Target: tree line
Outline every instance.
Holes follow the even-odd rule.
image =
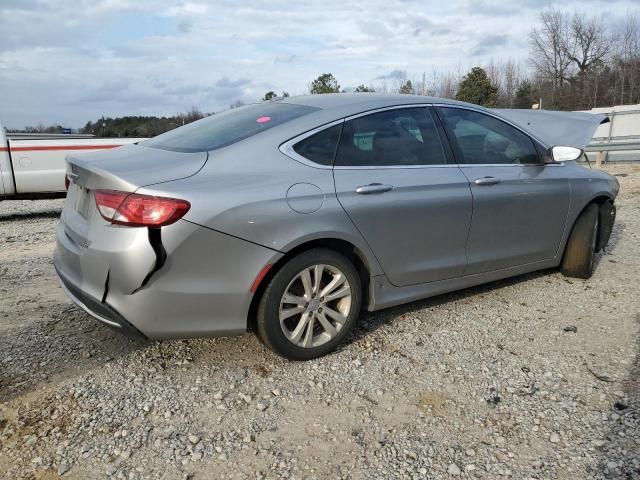
[[[203,118],[208,115],[201,112],[197,107],[193,106],[187,112],[168,117],[144,116],[127,116],[114,118],[106,117],[102,117],[94,122],[90,121],[80,130],[80,133],[91,134],[101,137],[152,137],[173,129]]]
[[[90,134],[100,137],[146,138],[155,136],[178,127],[203,118],[212,114],[206,114],[200,111],[196,106],[192,106],[188,111],[171,116],[126,116],[113,118],[103,116],[94,121],[88,121],[83,128],[73,129],[73,133]],[[58,124],[48,126],[41,123],[35,126],[28,126],[23,129],[7,129],[10,132],[62,134],[71,130]],[[233,108],[239,105],[229,105]]]
[[[578,11],[571,13],[552,8],[541,12],[538,23],[529,33],[530,52],[527,58],[492,60],[463,72],[462,66],[453,72],[422,74],[421,78],[409,77],[406,71],[395,71],[392,78],[348,89],[353,92],[375,92],[425,95],[460,100],[488,107],[509,108],[531,108],[536,105],[541,108],[556,110],[584,110],[596,107],[640,103],[640,13],[628,12],[621,27],[608,24],[601,18]],[[207,116],[194,106],[189,111],[169,117],[144,116],[104,117],[88,123],[78,132],[104,137],[150,137]],[[346,91],[332,73],[323,73],[307,85],[310,94],[342,93]],[[63,133],[61,125],[46,126],[41,124],[21,131],[47,133]],[[279,95],[274,91],[267,91],[260,100],[269,101],[290,96],[285,90]],[[239,99],[228,107],[235,108],[245,104]]]
[[[540,12],[538,24],[529,32],[529,56],[521,59],[510,58],[498,60],[491,59],[483,65],[475,66],[465,73],[460,66],[457,71],[441,73],[434,71],[429,75],[423,73],[421,78],[408,78],[407,72],[397,72],[393,80],[370,85],[368,91],[407,93],[462,100],[489,107],[508,108],[530,108],[538,103],[541,108],[556,110],[583,110],[604,106],[640,103],[640,12],[628,12],[621,25],[608,24],[602,17],[592,16],[580,11],[568,12],[552,8]]]

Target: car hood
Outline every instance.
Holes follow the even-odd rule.
[[[609,121],[607,115],[578,112],[568,112],[537,110],[513,109],[495,109],[498,114],[521,127],[549,147],[562,145],[582,148],[589,144],[598,126]]]

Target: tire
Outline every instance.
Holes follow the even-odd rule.
[[[349,335],[355,324],[360,312],[362,297],[360,277],[352,262],[344,256],[332,250],[321,248],[304,252],[292,258],[278,270],[265,289],[257,309],[257,333],[262,342],[275,353],[292,360],[308,360],[322,356],[334,350]],[[317,271],[321,271],[319,286],[316,281]]]
[[[579,216],[574,225],[566,246],[561,266],[561,270],[562,274],[568,277],[587,279],[592,276],[594,269],[594,264],[599,225],[599,208],[597,204],[589,204]]]

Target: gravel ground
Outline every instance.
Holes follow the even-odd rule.
[[[617,219],[608,251],[600,257],[595,277],[587,281],[563,278],[556,270],[535,273],[363,316],[350,342],[335,354],[307,363],[291,363],[273,355],[252,336],[143,344],[132,342],[102,326],[68,302],[57,284],[51,262],[55,224],[63,201],[9,202],[0,203],[0,474],[8,478],[195,478],[363,479],[368,478],[640,478],[640,167],[615,167],[622,186]]]

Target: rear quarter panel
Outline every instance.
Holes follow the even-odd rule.
[[[184,219],[189,221],[282,252],[286,252],[308,241],[326,238],[340,239],[350,242],[361,251],[369,265],[371,275],[378,275],[383,273],[374,255],[339,203],[336,196],[332,170],[304,165],[282,154],[278,149],[280,141],[271,135],[258,136],[210,153],[210,159],[199,173],[189,178],[144,188],[139,192],[178,196],[191,202],[192,207]],[[307,213],[301,213],[291,207],[296,204],[311,205]],[[293,185],[304,184],[308,187],[289,190]]]

